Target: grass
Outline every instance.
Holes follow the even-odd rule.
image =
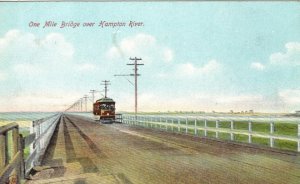
[[[298,129],[297,131],[298,128],[296,124],[291,124],[283,122],[277,122],[275,123],[274,134],[279,135],[296,136],[297,136],[297,133]]]
[[[269,133],[270,131],[270,125],[269,123],[261,122],[253,122],[252,125],[252,131],[256,132],[265,133]]]
[[[220,121],[219,124],[219,128],[226,128],[230,129],[231,126],[231,122],[225,121]]]
[[[207,137],[214,138],[216,138],[216,132],[212,131],[207,131]]]
[[[225,133],[219,132],[218,137],[219,139],[226,140],[230,140],[230,133]]]
[[[214,121],[207,121],[207,127],[216,127],[216,122]]]
[[[282,149],[296,151],[297,149],[297,143],[293,141],[280,140],[276,140],[276,138],[274,142],[274,147]]]
[[[234,137],[235,137],[234,140],[238,142],[242,142],[247,143],[248,141],[248,136],[247,135],[239,134],[235,134]]]
[[[234,129],[243,130],[248,130],[248,122],[246,121],[236,121],[238,122],[234,122]]]
[[[266,138],[259,137],[253,136],[252,137],[252,143],[255,144],[268,146],[270,143],[270,139]]]

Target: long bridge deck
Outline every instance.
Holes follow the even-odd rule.
[[[74,183],[78,184],[83,183],[135,183],[139,184],[156,183],[235,183],[262,183],[266,184],[287,183],[300,183],[300,158],[298,153],[284,152],[266,148],[252,147],[248,145],[240,145],[184,135],[128,126],[120,124],[104,125],[96,123],[92,120],[83,117],[68,115],[63,115],[55,130],[48,148],[47,149],[42,164],[26,183]]]

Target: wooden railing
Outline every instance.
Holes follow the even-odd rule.
[[[26,178],[30,171],[34,166],[39,165],[46,150],[54,131],[56,126],[59,121],[61,114],[57,114],[52,116],[34,121],[32,123],[31,131],[29,135],[23,138],[19,133],[19,125],[16,123],[11,123],[4,126],[0,127],[0,184],[9,183],[16,184],[20,184],[21,180]],[[30,148],[30,154],[26,160],[24,160],[24,150],[28,145]],[[10,138],[9,133],[12,132],[12,136]],[[9,144],[10,141],[12,145]],[[11,139],[11,141],[8,140]]]
[[[23,150],[22,136],[19,133],[19,128],[18,124],[14,123],[10,123],[10,124],[0,127],[0,179],[0,183],[20,183],[20,181],[24,176]],[[10,156],[9,151],[10,153],[9,140],[9,135],[8,135],[11,130],[12,132],[12,144],[11,159],[9,159]]]

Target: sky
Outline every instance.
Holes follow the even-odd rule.
[[[138,107],[140,111],[220,111],[224,112],[253,110],[257,112],[293,112],[300,109],[300,4],[296,2],[147,2],[143,3],[133,2],[102,2],[36,3],[28,2],[24,3],[0,2],[0,112],[17,111],[62,111],[93,89],[103,91],[102,80],[111,80],[108,95],[116,101],[117,111],[134,111],[134,87],[129,81],[134,82],[133,77],[115,77],[114,74],[129,74],[133,72],[132,67],[127,65],[131,56],[141,58],[144,65],[139,67],[138,90]],[[68,27],[60,28],[62,22],[71,23],[80,23],[80,27]],[[58,24],[54,27],[43,27],[46,21],[53,21]],[[109,26],[109,23],[125,23],[125,26]],[[96,23],[93,27],[83,26],[84,23]],[[140,24],[138,26],[129,26],[130,21]],[[104,20],[107,26],[98,25]],[[100,98],[101,94],[97,93],[95,98]],[[39,27],[32,26],[40,23]]]

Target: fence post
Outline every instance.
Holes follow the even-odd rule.
[[[298,123],[298,137],[300,140],[300,123]]]
[[[206,138],[207,134],[207,120],[205,118],[204,123],[204,129],[205,127],[204,131],[204,135]]]
[[[24,156],[24,152],[25,146],[23,140],[23,136],[20,134],[18,138],[19,138],[19,149],[21,152],[21,157],[20,161],[21,159],[20,166],[20,176],[21,178],[25,178],[25,167]]]
[[[12,134],[12,142],[13,146],[12,157],[18,153],[19,149],[19,131],[18,126],[14,128],[13,127]],[[19,165],[18,163],[18,167],[14,168],[9,178],[10,183],[20,183],[21,166],[21,162],[23,162],[24,161],[20,159],[19,161],[18,159]]]
[[[248,143],[252,143],[252,133],[251,135],[252,131],[252,123],[250,120],[248,123],[248,133],[249,131],[248,138]]]
[[[188,118],[186,118],[186,123],[185,134],[188,134]]]
[[[174,132],[174,120],[172,118],[172,132]]]
[[[234,127],[234,122],[232,119],[230,126],[231,131],[232,131],[233,131]],[[234,141],[234,136],[233,132],[231,132],[230,135],[231,142],[232,141]]]
[[[8,160],[7,157],[7,140],[6,133],[2,134],[0,134],[0,169],[4,168],[6,165]]]
[[[273,134],[274,132],[274,122],[270,122],[270,134]]]
[[[145,127],[145,117],[142,117],[142,126]]]
[[[194,133],[197,137],[198,134],[197,129],[197,119],[195,119],[194,126]]]
[[[274,131],[274,122],[270,122],[270,135],[271,133],[270,140],[270,147],[272,147],[273,149],[274,145],[274,139],[273,135]]]
[[[40,137],[40,125],[38,120],[37,122],[37,127],[36,125],[37,130],[37,134],[38,136],[36,137]],[[38,140],[37,143],[36,147],[37,145],[37,152],[40,152],[40,140]]]
[[[217,129],[219,128],[219,120],[216,120],[215,126],[216,128]],[[217,131],[216,129],[215,136],[217,139],[219,137],[219,133],[218,130]]]
[[[168,131],[168,120],[166,118],[166,123],[165,121],[166,127],[166,131]]]
[[[181,132],[180,125],[180,119],[178,119],[178,124],[177,128],[179,133]]]
[[[161,123],[162,123],[161,117],[160,116],[159,123],[160,131],[162,128],[160,127],[162,127]]]

